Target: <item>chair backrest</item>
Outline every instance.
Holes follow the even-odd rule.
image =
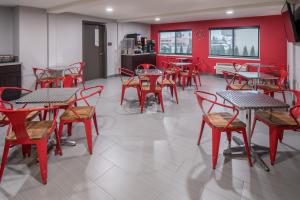
[[[186,68],[188,71],[189,76],[192,76],[193,73],[196,68],[196,65],[194,64],[189,64],[191,65],[187,65]]]
[[[231,125],[231,124],[237,117],[239,113],[239,111],[236,107],[227,105],[220,103],[217,102],[217,96],[214,94],[208,92],[202,91],[196,91],[195,94],[199,105],[203,114],[207,114],[211,112],[215,106],[215,105],[232,110],[235,113],[231,119],[230,119],[225,127],[226,128]],[[211,104],[209,105],[207,110],[205,109],[206,107],[205,103],[206,104]]]
[[[94,86],[81,89],[80,93],[79,91],[80,96],[81,97],[77,98],[70,102],[69,106],[73,106],[75,103],[76,102],[82,101],[87,105],[85,106],[90,106],[90,105],[87,100],[89,98],[97,94],[100,95],[102,92],[104,88],[104,86],[100,85],[96,86]]]
[[[0,108],[0,112],[4,114],[9,120],[9,121],[12,126],[12,130],[14,131],[16,138],[17,141],[24,141],[29,139],[29,136],[26,127],[27,117],[31,112],[38,111],[53,110],[56,112],[55,115],[52,126],[53,129],[55,122],[56,124],[57,112],[57,108],[53,107],[48,107],[50,108],[39,108],[27,109],[21,108],[23,109],[19,109],[13,110],[15,109]]]
[[[294,105],[290,110],[290,112],[297,122],[298,122],[298,117],[300,117],[300,91],[298,90],[290,90],[293,94],[295,98],[294,101]]]
[[[49,70],[46,66],[45,68],[39,67],[34,67],[32,68],[35,78],[36,76],[36,80],[40,80],[38,79],[49,77],[51,70]]]
[[[287,79],[288,73],[287,71],[282,70],[280,73],[280,77],[278,81],[278,86],[283,87],[284,87]]]
[[[226,72],[228,71],[223,71],[223,75],[225,82],[226,80],[227,85],[230,85],[234,83],[236,78],[236,75],[234,73]],[[231,78],[228,76],[232,76],[232,78]]]
[[[157,69],[155,68],[157,67],[152,64],[141,64],[137,66],[137,69]]]
[[[26,89],[18,87],[0,87],[0,101],[7,101],[8,100],[3,97],[4,96],[6,92],[12,92],[17,93],[21,96],[27,95],[28,94],[32,92],[31,90]],[[2,103],[0,102],[0,108],[3,107]],[[26,105],[25,103],[24,108]]]
[[[155,92],[157,88],[158,84],[158,80],[160,76],[161,77],[163,75],[153,74],[147,74],[143,76],[148,79],[148,82],[147,83],[150,88],[151,93],[152,92]],[[141,89],[142,87],[143,82],[141,79],[140,83],[141,85]],[[159,86],[163,87],[162,85]]]
[[[86,64],[84,63],[86,62],[80,61],[82,62],[77,62],[70,65],[66,67],[65,74],[77,74],[83,76],[84,69]]]

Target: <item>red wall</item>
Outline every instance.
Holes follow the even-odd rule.
[[[188,29],[192,29],[193,33],[193,44],[192,57],[195,62],[197,57],[198,57],[204,60],[206,64],[202,67],[202,71],[209,73],[214,73],[214,68],[215,64],[219,62],[230,63],[234,62],[239,63],[259,62],[265,64],[273,64],[286,67],[287,61],[287,43],[283,24],[282,19],[280,15],[274,16],[255,17],[247,18],[230,19],[218,20],[202,21],[192,22],[188,22],[167,24],[151,25],[151,38],[156,41],[156,53],[159,49],[159,31],[167,30]],[[230,59],[208,58],[209,52],[209,28],[232,27],[242,27],[245,26],[260,26],[260,61],[254,60],[255,61],[248,60]],[[162,60],[164,60],[169,57],[158,55],[157,58],[157,65],[159,66]],[[200,29],[204,34],[202,38],[197,38],[196,34]]]

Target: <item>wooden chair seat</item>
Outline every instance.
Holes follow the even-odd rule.
[[[40,139],[44,137],[48,134],[49,134],[53,123],[53,121],[31,121],[26,123],[26,128],[28,133],[29,139],[35,140],[36,139]],[[12,133],[11,131],[7,137],[6,135],[6,139],[12,141],[17,139],[13,130]]]
[[[272,111],[257,111],[256,114],[256,118],[267,123],[272,126],[277,127],[298,126],[297,125],[296,121],[292,118],[288,112]]]
[[[172,80],[165,79],[161,81],[158,81],[158,82],[161,86],[163,83],[163,86],[170,86],[175,85],[175,82]]]
[[[142,86],[141,90],[144,91],[150,91],[150,85],[142,85]],[[159,92],[160,91],[163,89],[159,86],[156,86],[155,90]]]
[[[176,73],[176,70],[174,69],[166,69],[165,72],[167,74],[171,74],[169,75]]]
[[[29,121],[33,120],[40,112],[41,111],[32,111],[32,112],[28,114],[27,119]],[[9,123],[9,121],[7,117],[6,117],[2,114],[0,114],[0,127],[2,123],[3,124]]]
[[[93,116],[95,112],[95,108],[91,106],[82,106],[80,107],[73,107],[72,109],[68,109],[61,115],[60,120],[67,120],[65,121],[71,120],[88,119],[89,119]]]
[[[281,89],[278,85],[270,84],[260,84],[256,87],[262,90],[271,91],[276,91]]]
[[[222,113],[209,113],[203,116],[207,119],[208,119],[212,126],[216,128],[221,128],[221,129],[226,127],[227,123],[233,118],[233,115],[229,113],[225,112],[220,112]],[[241,121],[237,118],[231,123],[231,124],[228,128],[232,129],[245,128],[246,126],[246,124]]]
[[[123,80],[122,83],[124,86],[128,86],[133,87],[139,86],[140,82],[139,84],[139,80],[134,79],[134,80],[129,81],[131,80]]]
[[[252,90],[252,87],[248,85],[242,84],[230,84],[229,87],[230,89],[235,90]]]

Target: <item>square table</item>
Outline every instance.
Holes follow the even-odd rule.
[[[163,75],[163,71],[159,69],[136,69],[136,73],[138,76],[151,75]]]
[[[248,119],[247,122],[247,134],[252,155],[266,171],[270,170],[268,166],[264,163],[255,150],[255,147],[259,146],[251,143],[251,131],[252,119],[251,115],[253,110],[255,111],[261,109],[266,109],[285,108],[289,108],[289,105],[276,99],[269,96],[261,93],[257,91],[221,91],[216,94],[220,96],[225,100],[235,106],[240,110],[246,110]],[[238,139],[237,137],[233,137],[233,139],[236,143],[240,145],[240,146],[228,149],[224,151],[224,154],[231,154],[231,151],[238,152],[244,152],[243,142]]]
[[[25,96],[21,97],[20,99],[16,100],[16,103],[19,104],[32,103],[30,104],[39,103],[49,103],[47,104],[56,103],[63,103],[67,101],[72,98],[79,89],[80,88],[42,88],[34,91]]]
[[[182,67],[194,64],[190,62],[171,62],[171,64],[177,67]]]
[[[253,80],[254,82],[254,86],[255,90],[257,90],[257,86],[259,81],[262,80],[276,80],[279,78],[268,74],[257,72],[235,72],[233,73],[249,80]]]

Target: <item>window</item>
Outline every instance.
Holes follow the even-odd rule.
[[[191,55],[192,53],[192,30],[181,30],[179,31],[168,31],[160,32],[160,47],[159,52],[162,54],[168,54],[187,55]]]
[[[236,28],[214,29],[210,29],[210,56],[221,56],[236,57],[255,58],[259,58],[259,27],[247,27],[245,28]]]

